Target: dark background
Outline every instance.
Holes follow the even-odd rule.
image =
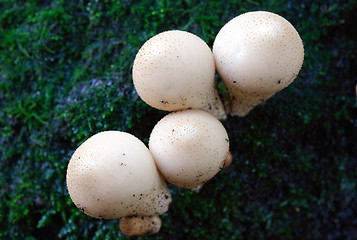
[[[0,239],[126,239],[119,230],[118,220],[99,220],[88,217],[77,209],[68,196],[65,181],[66,168],[73,151],[86,139],[99,131],[118,130],[130,132],[146,143],[152,128],[166,113],[151,108],[141,101],[133,88],[131,70],[135,55],[142,44],[153,35],[165,30],[178,29],[189,31],[199,36],[211,47],[220,28],[232,18],[247,11],[264,10],[279,14],[292,23],[300,34],[305,46],[305,58],[303,68],[293,84],[256,108],[244,118],[230,117],[223,122],[229,134],[234,161],[230,168],[221,172],[197,193],[169,185],[174,198],[169,211],[162,216],[163,224],[161,231],[151,239],[357,239],[357,145],[356,132],[357,122],[356,85],[357,81],[356,50],[357,32],[356,1],[285,1],[281,0],[211,1],[179,1],[82,0],[30,1],[0,0],[0,7],[0,204]]]

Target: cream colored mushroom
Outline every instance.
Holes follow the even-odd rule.
[[[167,181],[180,187],[193,189],[203,184],[212,178],[222,169],[229,150],[229,142],[227,133],[220,121],[210,114],[204,111],[192,109],[171,113],[163,118],[156,124],[151,133],[149,141],[149,148],[153,156],[159,170]]]
[[[128,133],[116,131],[106,131],[94,135],[88,139],[78,147],[72,156],[68,165],[66,177],[69,194],[75,205],[83,212],[88,215],[96,218],[113,219],[132,215],[145,216],[159,215],[167,211],[171,200],[171,196],[164,180],[158,171],[152,156],[147,147],[136,137]]]
[[[219,97],[215,82],[215,65],[213,55],[211,50],[203,40],[194,34],[185,31],[175,30],[163,32],[149,39],[139,50],[135,58],[133,66],[133,80],[135,88],[142,100],[152,107],[162,110],[169,111],[174,111],[192,108],[202,109],[211,113],[219,119],[226,119],[226,114],[223,105]]]
[[[245,116],[249,111],[262,102],[268,99],[276,93],[289,85],[296,77],[301,69],[304,57],[304,50],[302,41],[298,33],[292,25],[284,18],[276,14],[263,11],[257,11],[243,14],[236,17],[225,24],[216,36],[213,47],[213,53],[215,60],[217,70],[232,97],[231,102],[228,107],[231,115]]]
[[[122,232],[128,236],[144,236],[151,235],[156,233],[160,231],[161,225],[161,219],[157,216],[131,216],[129,217],[125,217],[121,218],[119,225]]]

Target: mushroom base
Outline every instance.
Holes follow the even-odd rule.
[[[161,225],[161,219],[157,216],[132,216],[128,217],[125,217],[121,218],[119,225],[121,231],[128,236],[145,236],[155,234],[160,231]]]
[[[247,115],[250,111],[263,102],[264,102],[274,95],[275,94],[267,93],[269,94],[265,93],[264,94],[255,92],[251,93],[252,92],[244,92],[238,89],[234,89],[234,91],[229,91],[232,93],[232,97],[227,101],[225,101],[225,104],[227,113],[233,116],[243,117]]]
[[[219,96],[217,89],[214,88],[214,91],[212,92],[212,96],[210,101],[206,101],[208,102],[200,109],[207,111],[218,119],[221,120],[225,120],[227,117],[227,113],[226,113],[224,105]]]

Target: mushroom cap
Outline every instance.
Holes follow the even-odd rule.
[[[128,236],[142,236],[151,235],[157,233],[160,229],[162,224],[161,220],[159,216],[131,216],[129,217],[125,217],[121,218],[119,225],[121,231]]]
[[[159,170],[167,181],[180,187],[192,189],[203,184],[212,178],[222,169],[229,150],[229,144],[228,135],[224,127],[219,120],[205,111],[191,109],[193,110],[185,110],[168,114],[157,123],[153,129],[149,141],[149,148],[153,156]]]
[[[224,25],[217,35],[214,42],[213,51],[217,70],[230,92],[234,92],[234,89],[240,89],[241,92],[247,92],[255,94],[272,95],[289,85],[295,78],[301,69],[304,57],[304,50],[302,41],[298,33],[292,25],[284,18],[274,13],[262,11],[250,12],[237,16]]]
[[[224,112],[223,105],[220,100],[215,85],[215,65],[213,55],[211,50],[203,40],[194,34],[185,31],[175,30],[171,30],[157,34],[144,43],[136,55],[133,66],[133,82],[136,90],[141,99],[149,105],[159,110],[174,111],[192,108],[204,109],[205,110],[215,108],[220,109]],[[219,113],[223,115],[226,113]],[[223,118],[225,116],[218,116]]]
[[[171,201],[171,196],[163,179],[156,167],[155,163],[151,154],[147,147],[136,137],[128,133],[116,131],[105,131],[94,135],[88,139],[78,147],[72,156],[68,165],[67,172],[67,185],[70,197],[75,204],[81,211],[90,216],[97,218],[113,219],[137,214],[143,216],[157,215],[166,212]]]

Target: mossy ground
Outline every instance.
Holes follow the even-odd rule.
[[[211,1],[126,0],[32,1],[2,0],[0,4],[0,180],[0,239],[127,239],[120,233],[117,220],[107,221],[93,219],[80,212],[71,201],[66,190],[65,178],[66,168],[71,155],[81,142],[99,131],[118,130],[130,132],[147,143],[151,128],[167,113],[150,108],[139,99],[132,85],[131,68],[136,52],[147,39],[163,30],[178,29],[194,32],[212,47],[215,36],[224,23],[242,13],[255,10],[267,10],[285,17],[296,27],[304,42],[305,58],[303,68],[294,83],[243,118],[231,117],[223,122],[229,133],[234,161],[230,168],[221,172],[198,193],[170,186],[174,200],[168,213],[163,216],[163,228],[151,239],[357,239],[357,171],[356,106],[357,59],[356,0],[318,1],[251,0]]]

